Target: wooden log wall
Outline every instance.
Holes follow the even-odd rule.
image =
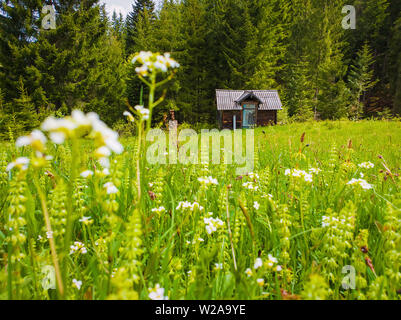
[[[260,126],[266,126],[270,125],[278,123],[277,122],[277,111],[273,110],[258,110],[257,125]]]
[[[221,125],[222,129],[228,128],[229,129],[233,129],[233,116],[236,115],[236,127],[237,129],[242,127],[242,111],[238,110],[225,110],[227,111],[222,111],[221,118]]]

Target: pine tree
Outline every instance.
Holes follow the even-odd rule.
[[[389,64],[389,69],[390,87],[392,92],[393,98],[393,112],[397,115],[401,115],[401,9],[400,7],[399,17],[394,23],[392,30],[393,35],[391,40],[390,49],[388,54]]]
[[[182,51],[176,55],[181,67],[177,76],[180,84],[180,89],[178,94],[177,103],[185,115],[182,120],[190,122],[210,120],[211,109],[210,100],[210,96],[207,91],[207,69],[206,69],[208,54],[208,48],[206,40],[208,29],[206,17],[205,2],[202,0],[185,0],[182,4],[182,18],[181,33],[183,37],[184,47]]]
[[[354,118],[358,118],[362,115],[363,111],[363,107],[365,99],[364,95],[368,89],[372,88],[376,83],[373,79],[374,74],[374,70],[371,68],[374,61],[373,55],[368,44],[366,42],[363,47],[358,51],[356,59],[354,63],[351,67],[349,78],[350,85],[353,101],[353,103],[349,112],[350,116]]]
[[[132,55],[141,51],[157,51],[154,34],[155,30],[155,20],[156,18],[154,10],[154,4],[152,0],[136,0],[132,6],[133,10],[128,15],[126,21],[126,53],[128,56],[128,60],[131,60]],[[140,104],[140,91],[144,91],[144,98],[146,101],[148,92],[147,93],[148,88],[143,86],[143,84],[140,79],[136,76],[135,68],[131,63],[128,68],[127,91],[127,96],[129,104],[133,106]]]
[[[122,42],[124,37],[125,31],[125,24],[124,19],[122,13],[119,13],[119,15],[114,11],[113,11],[111,23],[113,33],[117,38],[119,42]]]
[[[104,8],[97,5],[98,1],[52,1],[57,13],[56,30],[46,30],[38,29],[29,40],[26,35],[15,36],[8,41],[8,45],[1,55],[1,64],[7,67],[2,69],[2,86],[7,94],[6,98],[8,102],[20,98],[21,94],[16,88],[21,87],[16,84],[16,77],[23,82],[24,94],[32,102],[37,114],[45,109],[49,112],[55,108],[68,112],[75,108],[98,112],[110,123],[120,117],[125,108],[124,101],[125,90],[124,83],[123,55],[121,46],[114,36],[110,36],[109,25]],[[21,18],[17,14],[10,16],[3,17],[2,23],[8,27],[25,16],[25,11],[21,11]],[[30,9],[36,20],[30,24],[39,25],[41,4],[34,8]],[[6,57],[12,51],[11,59]]]
[[[343,30],[341,26],[341,7],[344,1],[338,0],[328,2],[324,0],[295,0],[288,12],[288,22],[290,34],[286,59],[287,63],[285,74],[285,79],[292,79],[294,63],[304,62],[307,67],[298,67],[295,73],[300,81],[304,82],[308,80],[310,88],[291,84],[284,89],[285,96],[303,96],[302,90],[314,90],[312,107],[316,118],[318,114],[323,118],[341,117],[346,115],[346,95],[338,94],[344,83],[345,69],[342,52],[345,45],[342,38]],[[299,114],[296,110],[292,110],[293,106],[290,107],[290,114]],[[335,97],[337,107],[331,102]],[[294,92],[294,90],[301,90],[301,92]],[[306,73],[301,76],[300,72]],[[309,93],[304,96],[310,97]]]
[[[379,51],[387,47],[387,35],[385,30],[389,13],[389,0],[355,0],[353,4],[355,6],[357,13],[357,26],[355,30],[349,30],[345,34],[349,44],[346,52],[353,56],[364,44],[366,41],[375,50]]]
[[[286,26],[283,20],[287,9],[280,1],[270,1],[268,2],[258,0],[249,2],[249,11],[253,10],[252,16],[254,21],[253,22],[256,28],[257,39],[254,53],[248,58],[253,61],[252,74],[246,84],[247,88],[268,89],[274,89],[278,88],[279,76],[284,67],[283,61],[286,53],[286,47],[284,43],[288,35],[285,30]]]
[[[40,116],[36,110],[34,105],[31,99],[28,95],[23,83],[22,78],[20,78],[18,85],[19,97],[14,99],[12,103],[8,104],[8,115],[4,122],[3,132],[12,131],[14,136],[17,136],[32,130],[40,125]]]
[[[305,121],[313,118],[313,108],[314,104],[313,99],[314,94],[311,82],[308,76],[308,64],[304,57],[296,61],[291,61],[292,66],[285,77],[286,85],[285,95],[283,97],[283,101],[288,110],[288,115],[298,121]]]
[[[104,8],[99,7],[96,1],[83,1],[81,6],[77,6],[76,10],[71,9],[61,12],[59,18],[60,22],[56,29],[41,33],[37,45],[38,57],[35,65],[39,72],[47,76],[41,83],[50,100],[57,106],[65,105],[68,112],[75,108],[79,108],[88,111],[95,111],[104,116],[105,120],[110,123],[119,118],[124,110],[124,84],[123,55],[121,46],[115,36],[109,36],[109,22],[105,14]],[[53,59],[43,58],[51,55]],[[40,62],[45,61],[47,65]]]
[[[181,5],[173,0],[164,0],[159,13],[157,21],[155,23],[154,37],[155,45],[158,51],[163,52],[167,52],[174,53],[177,49],[182,48],[183,44],[182,37],[180,30],[182,24],[181,19]]]
[[[380,0],[357,0],[353,2],[357,12],[357,25],[355,30],[346,30],[345,37],[347,44],[343,51],[345,61],[350,63],[357,58],[357,53],[363,46],[366,42],[370,46],[375,62],[372,66],[374,70],[374,78],[381,80],[376,85],[371,87],[365,94],[365,104],[374,107],[389,107],[392,99],[390,89],[391,85],[389,75],[392,71],[390,66],[388,53],[391,40],[392,28],[395,16],[391,14],[393,7],[401,11],[401,6],[398,1]]]
[[[138,21],[142,18],[152,23],[155,19],[155,6],[153,0],[135,0],[132,6],[132,11],[127,15],[126,22],[126,51],[127,55],[133,54],[138,46],[143,45],[137,40],[138,34],[137,36],[138,28]],[[146,17],[143,16],[145,12]]]
[[[40,0],[9,0],[0,2],[0,28],[1,32],[0,43],[0,86],[3,90],[5,100],[10,101],[20,96],[20,92],[18,90],[20,78],[25,76],[26,70],[26,66],[30,64],[32,58],[29,47],[32,42],[37,38],[40,22],[38,18],[42,5]]]
[[[229,77],[226,85],[232,89],[243,89],[253,73],[253,59],[250,58],[255,55],[258,49],[257,36],[257,30],[251,18],[248,5],[245,1],[237,0],[228,0],[224,5],[224,14],[223,23],[221,31],[222,45],[221,51],[229,69]]]
[[[185,44],[181,32],[182,15],[181,10],[182,6],[179,2],[172,0],[164,0],[158,14],[158,18],[154,23],[153,41],[155,48],[154,50],[162,53],[165,52],[169,52],[175,60],[181,62],[180,52]],[[155,121],[158,122],[162,121],[165,114],[168,115],[169,111],[172,110],[178,111],[180,109],[178,105],[178,96],[180,89],[180,82],[175,76],[172,81],[169,82],[165,100],[162,104],[160,104],[154,114]]]
[[[320,71],[321,77],[318,97],[317,111],[320,115],[322,119],[327,119],[334,120],[347,117],[348,113],[350,97],[349,89],[346,85],[344,80],[345,72],[341,74],[337,68],[336,64],[329,64],[325,66],[322,66]]]
[[[315,93],[314,85],[312,80],[316,73],[311,74],[311,59],[310,54],[315,43],[313,40],[314,34],[314,25],[315,21],[314,14],[314,10],[311,1],[294,1],[288,9],[286,17],[287,27],[289,33],[288,38],[288,45],[284,59],[285,63],[283,74],[284,89],[283,90],[283,99],[288,111],[289,116],[299,120],[307,120],[312,118],[311,112],[315,109],[316,101],[313,100]]]
[[[132,57],[135,53],[142,51],[157,51],[154,34],[154,28],[151,16],[147,13],[149,12],[145,10],[139,17],[136,25],[135,42],[132,48],[134,53],[129,57]],[[141,90],[144,86],[142,81],[136,76],[135,70],[136,66],[130,64],[128,68],[127,93],[128,101],[132,107],[133,106],[140,104],[140,94]],[[147,91],[148,89],[145,85],[145,94],[144,98],[147,99]],[[127,60],[132,60],[131,58]]]
[[[346,75],[347,68],[344,63],[342,51],[345,45],[342,36],[344,31],[341,26],[341,18],[338,14],[341,10],[343,1],[339,0],[328,3],[322,0],[323,9],[320,14],[318,9],[316,12],[318,21],[321,21],[317,31],[318,35],[314,50],[312,55],[311,72],[315,73],[314,83],[316,106],[316,110],[321,114],[322,118],[337,119],[347,116],[347,110],[349,102],[349,91],[345,84],[344,79]]]

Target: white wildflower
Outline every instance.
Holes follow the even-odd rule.
[[[357,165],[361,168],[370,169],[370,168],[374,168],[374,164],[368,161],[369,162],[364,162]]]
[[[215,269],[218,270],[222,270],[223,268],[223,264],[221,263],[215,263]]]
[[[197,202],[191,203],[187,201],[182,201],[184,202],[179,202],[178,207],[177,205],[176,210],[181,210],[190,209],[188,210],[192,211],[196,208],[198,208],[201,212],[203,209],[203,207],[198,204],[200,203]]]
[[[81,172],[80,176],[84,178],[88,178],[88,177],[93,175],[94,174],[93,171],[89,170],[88,170]]]
[[[87,250],[83,243],[78,241],[76,241],[73,243],[75,244],[70,246],[70,254],[78,253],[82,254],[86,254],[87,252]]]
[[[110,163],[109,158],[105,157],[104,158],[100,158],[98,161],[103,168],[108,168],[110,167]]]
[[[310,173],[317,174],[322,171],[321,170],[320,168],[310,168],[309,171]]]
[[[52,116],[50,117],[49,117],[42,123],[41,128],[44,131],[55,132],[53,131],[63,132],[65,133],[70,132],[78,128],[78,124],[70,118],[64,118],[58,119]]]
[[[165,289],[160,287],[160,285],[158,284],[156,284],[155,288],[149,288],[149,292],[150,292],[148,296],[151,300],[168,300],[168,297],[163,295],[165,294],[164,293]]]
[[[74,279],[72,280],[73,286],[79,290],[80,290],[80,289],[82,285],[82,281]]]
[[[362,189],[368,190],[373,188],[374,187],[365,180],[363,179],[357,179],[353,178],[346,184],[348,185],[355,186],[359,185]]]
[[[254,268],[255,270],[263,266],[263,262],[261,258],[256,258],[254,265]]]
[[[202,177],[198,178],[198,181],[203,185],[207,186],[214,185],[218,185],[218,183],[217,179],[214,178],[210,176],[208,177]]]
[[[171,58],[169,53],[165,53],[164,55],[160,55],[147,51],[142,51],[133,58],[132,63],[139,62],[142,66],[135,68],[136,72],[142,76],[148,76],[149,73],[158,72],[166,73],[170,69],[174,69],[179,67],[179,65],[176,61]]]
[[[286,169],[285,171],[285,175],[288,176],[290,176],[289,175],[293,177],[302,178],[307,182],[312,182],[312,175],[302,170],[296,169]]]
[[[260,278],[256,280],[257,284],[261,287],[263,287],[265,282],[264,283],[264,279],[262,278]]]
[[[30,146],[37,150],[43,151],[44,146],[47,141],[47,139],[45,135],[39,130],[35,129],[29,134],[31,135],[19,137],[16,141],[16,145],[17,147]]]
[[[135,119],[131,113],[127,111],[126,111],[122,114],[127,117],[128,117],[128,119],[132,122],[136,121],[135,120]]]
[[[143,65],[143,66],[135,68],[136,73],[140,74],[142,76],[147,76],[148,74],[148,67],[145,65]]]
[[[208,234],[212,234],[213,232],[217,231],[218,228],[224,225],[224,222],[218,218],[215,218],[211,217],[209,218],[204,218],[204,220],[206,231]]]
[[[111,182],[108,182],[104,184],[103,187],[107,189],[107,194],[115,194],[119,192],[119,191],[115,185]]]
[[[166,211],[164,207],[162,206],[158,207],[160,208],[154,208],[150,211],[157,213],[158,214],[160,214]]]
[[[60,144],[64,143],[65,139],[66,139],[66,135],[62,132],[51,132],[49,135],[52,142],[56,144]]]
[[[83,216],[79,221],[86,225],[89,225],[93,223],[93,221],[89,215],[89,217]]]
[[[253,274],[251,269],[249,268],[248,267],[245,271],[246,275],[249,277],[253,276],[251,275]]]
[[[30,161],[28,158],[24,157],[19,157],[14,161],[8,164],[6,168],[6,170],[7,172],[11,170],[15,167],[19,169],[25,171],[26,169],[27,171],[28,165]]]
[[[269,253],[268,258],[266,262],[266,264],[269,268],[273,268],[276,263],[277,265],[278,261],[275,257],[270,254]]]
[[[247,189],[256,191],[258,190],[258,186],[256,186],[251,182],[246,182],[241,185]]]
[[[150,113],[149,109],[145,108],[141,105],[137,105],[135,108],[144,120],[148,120],[149,116],[149,111]]]
[[[111,151],[108,147],[104,146],[101,147],[95,150],[95,157],[99,158],[108,157],[111,155]]]
[[[259,179],[259,175],[256,173],[250,172],[252,173],[248,173],[249,178],[253,180],[257,180]]]

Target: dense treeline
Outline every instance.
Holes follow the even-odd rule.
[[[176,109],[179,121],[212,123],[216,120],[215,88],[246,89],[278,89],[285,107],[285,113],[297,120],[305,120],[317,117],[322,119],[357,118],[370,115],[376,111],[390,110],[395,114],[401,114],[401,1],[389,0],[198,0],[165,0],[157,11],[152,0],[133,0],[132,10],[126,19],[114,13],[110,20],[99,0],[58,0],[54,1],[26,0],[1,0],[0,15],[0,133],[3,137],[36,127],[41,119],[51,113],[66,114],[74,108],[96,112],[112,126],[121,120],[127,101],[133,106],[146,96],[146,90],[142,93],[141,83],[135,76],[134,68],[129,62],[134,53],[143,50],[169,52],[182,65],[163,104],[156,115],[156,120],[162,119],[163,113],[170,109]],[[53,4],[56,14],[56,29],[43,30],[42,25],[42,5]],[[344,29],[341,22],[346,15],[342,10],[347,3],[356,7],[356,29]]]

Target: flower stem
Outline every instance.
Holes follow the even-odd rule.
[[[64,298],[64,287],[61,275],[57,253],[55,244],[54,239],[52,235],[52,230],[49,216],[46,203],[46,199],[44,194],[40,186],[37,176],[35,175],[34,179],[34,183],[38,193],[43,213],[48,237],[49,241],[52,259],[53,264],[55,269],[57,285],[58,291],[61,298]]]
[[[149,99],[149,117],[147,121],[147,131],[150,130],[151,126],[152,115],[152,111],[154,106],[154,98],[156,86],[156,73],[153,73],[151,76],[150,90]]]
[[[63,273],[62,277],[65,283],[66,282],[67,268],[67,260],[66,255],[68,254],[72,236],[73,218],[73,202],[72,202],[74,191],[74,184],[77,174],[77,168],[76,163],[79,158],[78,153],[78,148],[76,139],[72,139],[71,144],[72,142],[71,151],[71,159],[70,178],[68,182],[68,190],[67,188],[68,195],[68,199],[71,199],[67,203],[66,209],[67,209],[66,227],[66,231],[64,241],[64,253],[62,257],[62,263],[63,267],[62,271]]]

